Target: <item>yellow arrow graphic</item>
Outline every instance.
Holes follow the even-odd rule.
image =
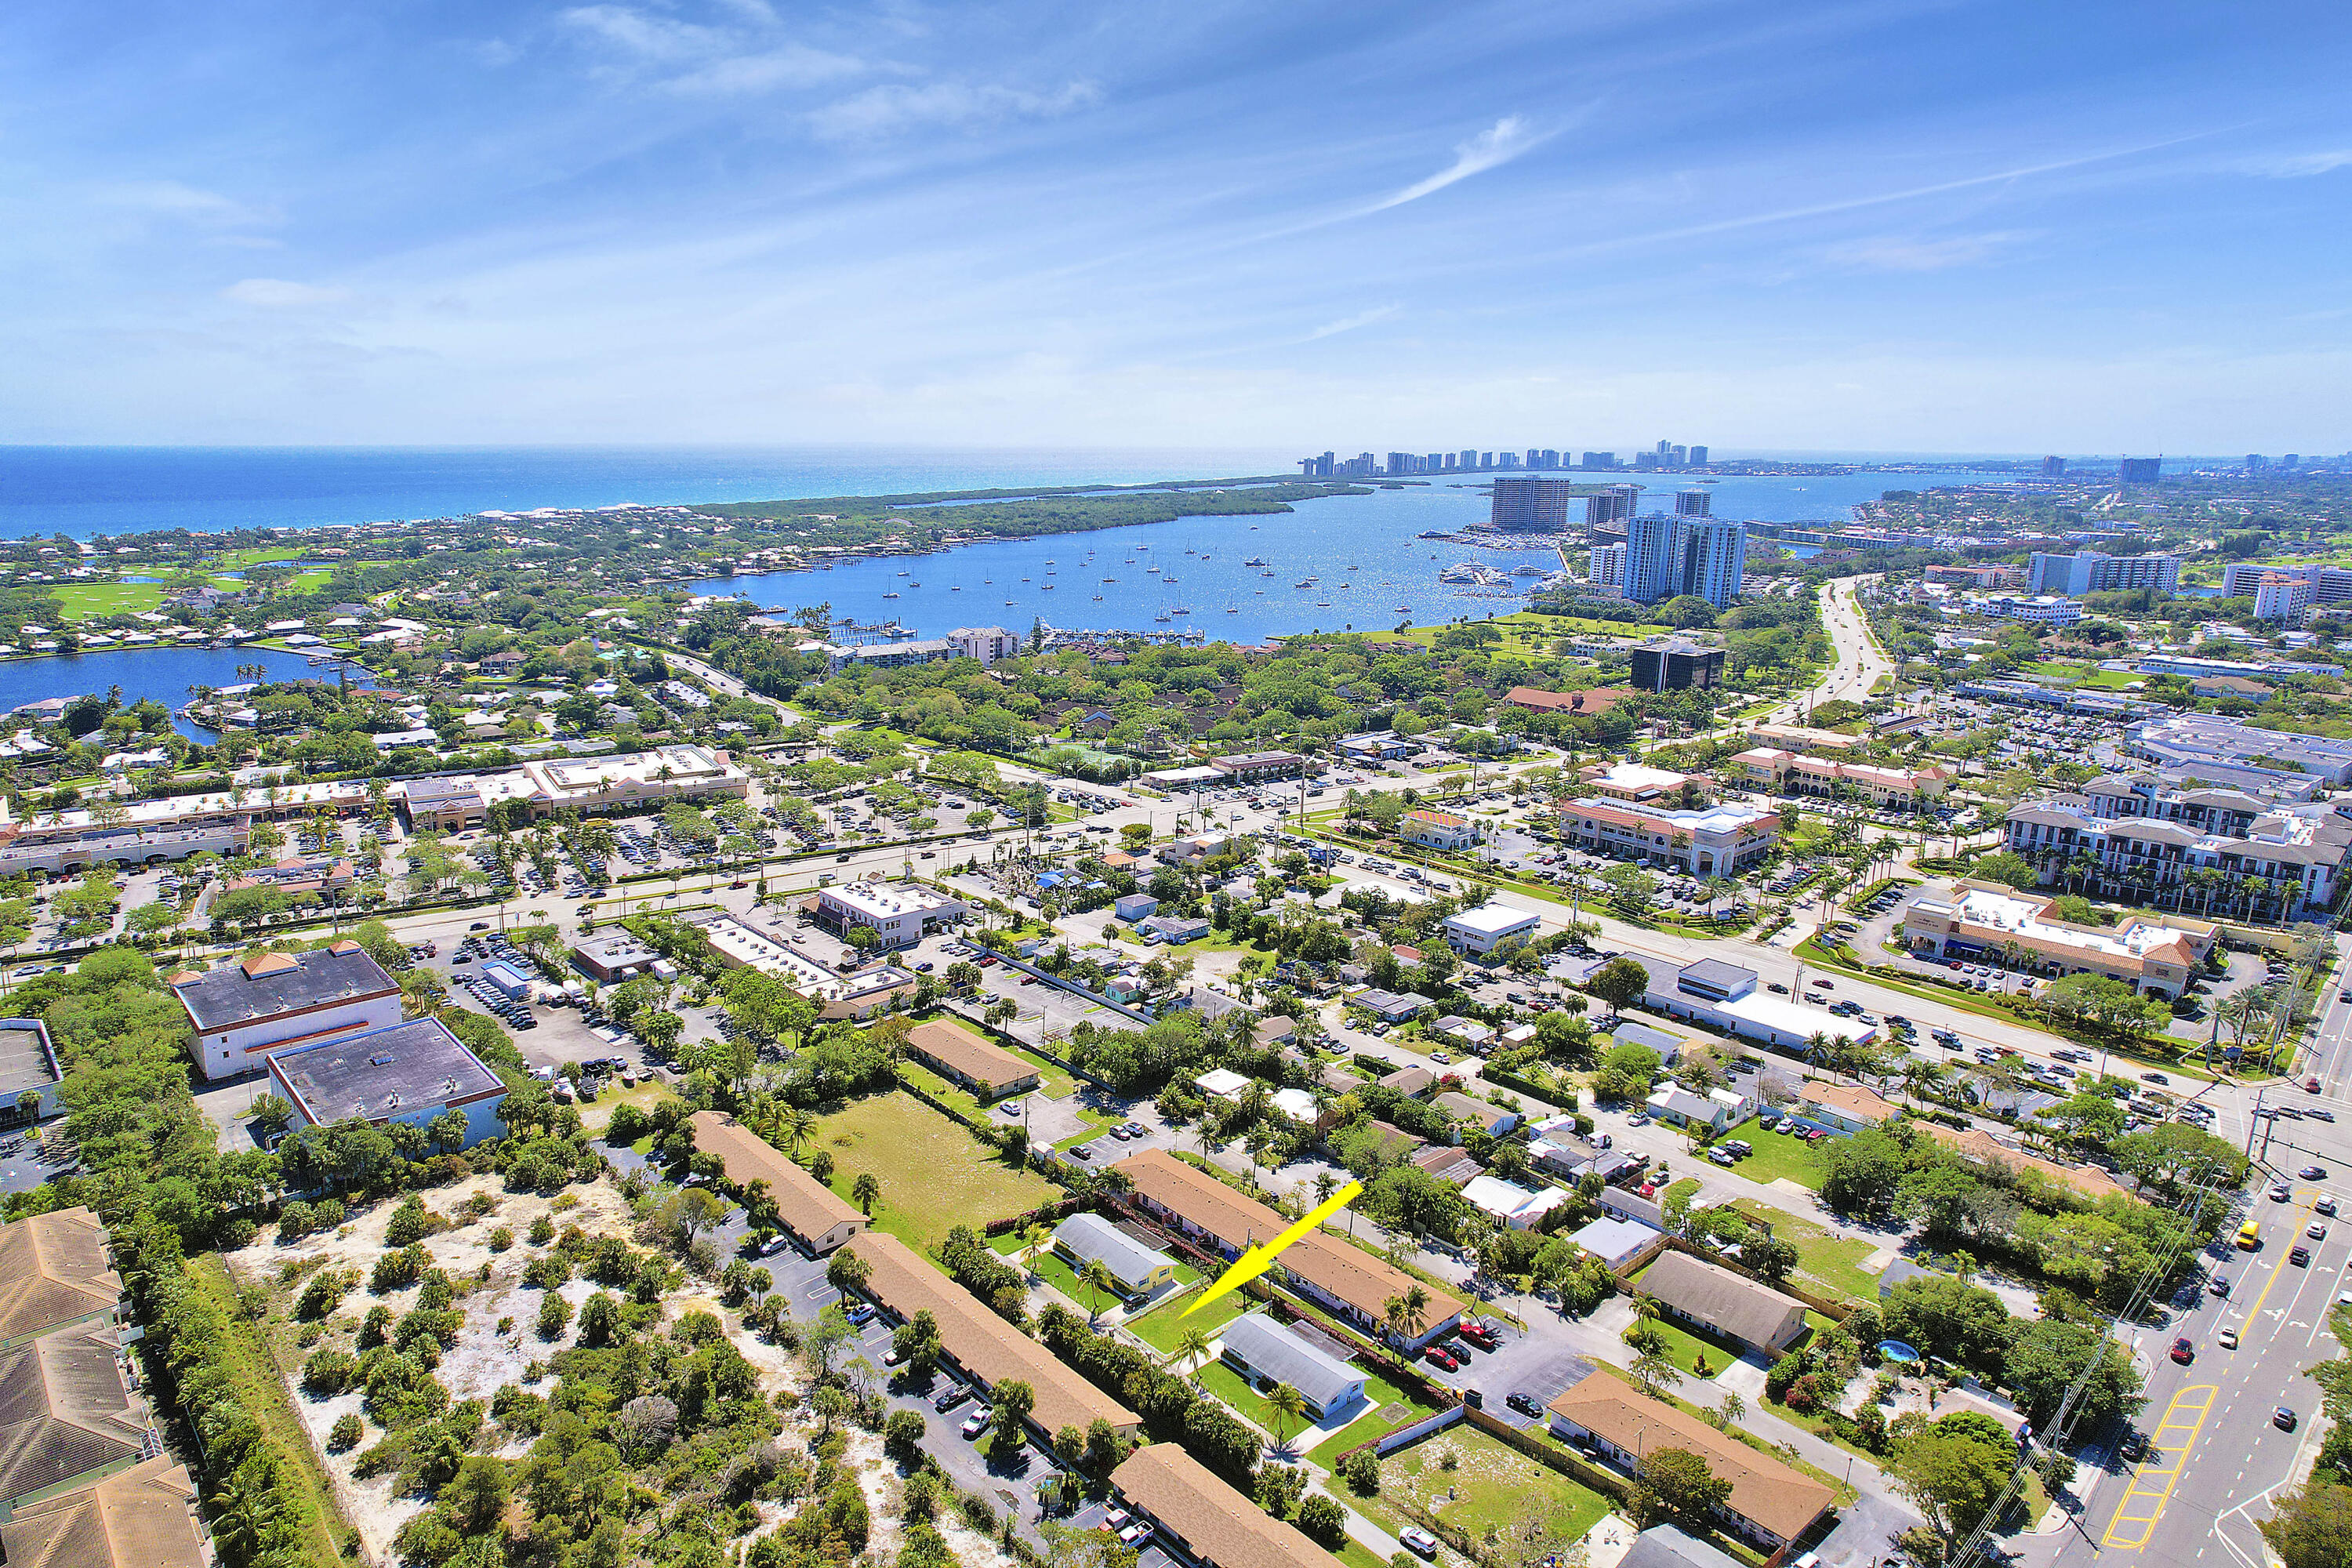
[[[1351,1182],[1264,1246],[1251,1245],[1214,1284],[1179,1315],[1187,1316],[1263,1274],[1283,1250],[1304,1237],[1318,1230],[1324,1221],[1351,1203],[1363,1191],[1360,1182]]]

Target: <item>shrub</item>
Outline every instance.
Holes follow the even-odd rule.
[[[319,1397],[330,1397],[341,1393],[351,1384],[357,1369],[357,1362],[352,1354],[333,1350],[316,1351],[305,1360],[301,1372],[301,1383],[306,1391]]]
[[[328,1440],[328,1450],[332,1453],[345,1453],[357,1447],[364,1436],[364,1426],[361,1417],[356,1413],[347,1413],[337,1419],[331,1428]]]

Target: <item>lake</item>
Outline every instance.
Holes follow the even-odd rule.
[[[1255,641],[1315,631],[1389,631],[1405,619],[1423,626],[1519,609],[1537,574],[1515,575],[1507,591],[1439,581],[1446,567],[1471,560],[1509,574],[1521,565],[1556,572],[1562,563],[1552,550],[1482,548],[1416,538],[1425,531],[1455,531],[1489,517],[1490,502],[1471,478],[1300,502],[1287,514],[1192,519],[1027,540],[990,542],[922,556],[863,560],[804,572],[706,579],[692,585],[698,594],[743,594],[766,609],[829,605],[833,616],[872,625],[894,619],[922,636],[940,636],[958,626],[1002,626],[1025,634],[1034,619],[1067,630],[1200,631],[1210,640]],[[1847,522],[1852,506],[1892,489],[1982,482],[1981,476],[1957,469],[1939,473],[1727,478],[1711,486],[1715,516],[1748,521]],[[1665,504],[1687,481],[1653,474],[1644,503]]]
[[[185,738],[209,745],[216,737],[214,732],[177,719],[177,710],[188,700],[190,686],[225,687],[241,684],[238,665],[264,665],[271,680],[336,679],[332,666],[311,667],[303,655],[252,647],[216,649],[175,647],[146,649],[109,650],[43,658],[0,661],[0,712],[46,699],[105,693],[118,685],[126,704],[152,698],[168,704],[175,712],[174,726]],[[352,679],[354,686],[373,684],[365,671],[352,666]]]

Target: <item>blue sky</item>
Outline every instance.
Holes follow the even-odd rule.
[[[2342,5],[1625,0],[1545,4],[791,4],[786,1],[23,3],[0,37],[0,440],[146,442],[824,441],[1374,449],[1707,441],[1719,449],[2336,451],[2350,446],[2352,16]]]

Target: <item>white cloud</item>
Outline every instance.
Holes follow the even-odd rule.
[[[1511,161],[1546,139],[1534,132],[1532,124],[1523,116],[1508,115],[1497,121],[1492,127],[1457,146],[1455,162],[1445,169],[1363,209],[1368,212],[1383,211],[1418,199]]]
[[[727,94],[762,91],[783,87],[808,87],[863,73],[869,68],[857,58],[796,45],[788,45],[775,49],[723,58],[663,83],[670,90],[691,94]]]
[[[158,216],[225,226],[250,225],[275,221],[277,215],[221,194],[173,181],[153,181],[110,185],[98,193],[98,200],[108,205],[141,211]]]
[[[234,302],[268,310],[304,310],[339,303],[350,298],[348,290],[336,287],[313,285],[277,279],[253,278],[238,281],[221,291],[224,298]]]
[[[948,82],[914,86],[893,84],[875,87],[812,112],[809,122],[819,136],[836,141],[874,140],[926,125],[971,126],[1015,118],[1044,118],[1066,113],[1098,102],[1100,92],[1090,81],[1073,81],[1055,93],[1042,94],[995,85],[971,86]]]
[[[1834,263],[1865,269],[1901,272],[1930,272],[1980,263],[2027,237],[2020,231],[1999,231],[1928,239],[1881,236],[1830,246],[1824,253]]]
[[[2248,161],[2243,166],[2250,173],[2274,178],[2305,178],[2326,174],[2352,165],[2352,149],[2338,149]]]
[[[1391,302],[1328,322],[1311,331],[1303,341],[1311,342],[1358,329],[1397,315],[1402,310],[1400,304]]]

